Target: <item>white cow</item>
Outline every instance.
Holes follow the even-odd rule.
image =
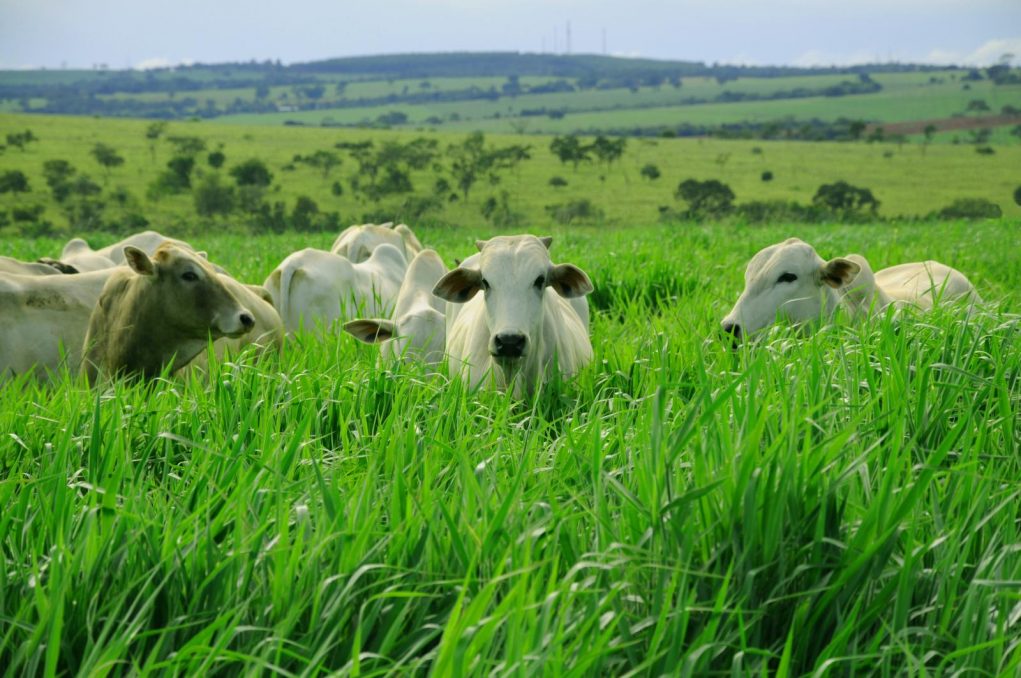
[[[359,263],[369,258],[376,247],[382,244],[391,244],[403,253],[406,260],[410,260],[424,248],[407,225],[401,224],[395,227],[390,223],[380,225],[370,224],[347,227],[335,240],[330,251],[334,254],[345,257],[354,263]]]
[[[976,302],[979,298],[972,285],[963,274],[941,263],[932,261],[905,264],[885,269],[873,274],[868,262],[858,254],[824,261],[810,245],[794,237],[759,251],[746,266],[745,288],[734,307],[721,323],[723,330],[739,340],[771,325],[778,317],[797,324],[830,316],[843,301],[852,312],[859,314],[880,310],[892,303],[929,309],[937,299],[948,302],[960,299]]]
[[[25,276],[0,274],[0,354],[0,378],[33,371],[41,378],[65,365],[76,373],[81,362],[83,343],[92,311],[108,279],[119,269],[112,269],[76,275]]]
[[[360,315],[371,316],[387,316],[392,310],[407,268],[405,257],[395,246],[385,244],[377,247],[366,261],[356,264],[341,256],[325,251],[309,248],[290,255],[269,275],[264,284],[289,333],[302,329],[311,330],[319,326],[327,327],[337,320],[350,320]]]
[[[5,256],[0,256],[0,273],[31,276],[39,276],[60,275],[63,273],[56,268],[44,262],[26,262]]]
[[[81,272],[87,272],[112,268],[119,263],[123,264],[123,254],[117,264],[110,256],[99,252],[93,251],[86,241],[80,238],[74,238],[65,245],[60,256],[59,263],[70,266]],[[46,261],[51,264],[51,259]],[[116,250],[110,250],[111,254]]]
[[[417,360],[429,365],[436,365],[442,361],[445,347],[445,320],[446,302],[432,293],[435,285],[447,272],[446,266],[435,250],[425,249],[418,253],[409,265],[398,295],[392,320],[380,319],[361,319],[350,321],[344,325],[344,330],[365,343],[381,343],[381,357],[385,360],[403,357],[408,360]]]
[[[459,375],[473,387],[483,384],[502,390],[510,388],[516,397],[531,395],[555,363],[563,376],[571,376],[592,359],[592,347],[582,319],[566,300],[589,294],[593,288],[587,274],[572,264],[552,264],[548,250],[552,239],[522,235],[496,237],[488,241],[476,241],[481,254],[476,266],[455,268],[437,283],[433,293],[453,304],[464,304],[457,314],[448,317],[446,346],[452,376]]]
[[[135,247],[150,256],[154,255],[157,249],[164,243],[170,243],[178,247],[194,252],[203,258],[208,258],[205,252],[198,251],[187,242],[167,237],[155,231],[144,231],[130,236],[118,242],[98,250],[93,250],[87,242],[80,238],[73,238],[64,246],[59,260],[48,259],[39,260],[59,268],[62,265],[71,267],[79,272],[86,272],[99,270],[125,264],[124,247]],[[217,272],[224,272],[220,267],[213,265]]]

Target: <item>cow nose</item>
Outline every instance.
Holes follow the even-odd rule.
[[[243,311],[240,315],[239,319],[243,327],[247,330],[253,329],[255,323],[254,319],[251,314]]]
[[[494,339],[495,355],[498,357],[517,358],[523,355],[526,344],[526,339],[525,335],[518,333],[505,332],[495,335]]]
[[[742,333],[740,325],[735,323],[724,322],[722,324],[722,328],[725,333],[730,334],[736,339],[740,338]]]

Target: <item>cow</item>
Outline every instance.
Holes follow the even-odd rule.
[[[381,359],[386,360],[402,357],[410,361],[420,361],[427,365],[435,365],[442,362],[445,345],[445,320],[446,302],[433,294],[433,287],[448,271],[442,260],[434,250],[424,249],[415,256],[408,268],[398,294],[392,319],[360,319],[346,322],[343,329],[361,341],[368,343],[380,343]]]
[[[91,314],[105,284],[117,269],[71,275],[62,275],[50,268],[54,275],[30,276],[0,274],[0,354],[0,378],[32,372],[42,381],[65,365],[73,373],[77,372],[82,356],[82,348]]]
[[[939,262],[931,261],[906,264],[885,269],[873,274],[868,262],[858,254],[824,261],[810,245],[795,237],[767,247],[755,255],[746,267],[745,287],[737,302],[721,323],[722,329],[737,341],[771,325],[778,317],[799,325],[828,317],[843,303],[855,314],[860,315],[883,309],[891,304],[929,309],[937,299],[948,302],[964,299],[974,302],[979,298],[971,284],[963,274]]]
[[[361,315],[373,317],[389,315],[393,308],[408,265],[403,255],[395,246],[384,244],[376,248],[367,260],[356,264],[341,256],[326,251],[309,248],[291,254],[270,274],[263,285],[270,295],[288,333],[319,328],[327,329],[337,320],[348,321]]]
[[[452,378],[459,376],[473,388],[483,385],[500,390],[510,390],[515,397],[530,396],[556,364],[562,376],[569,377],[592,360],[592,349],[588,333],[580,317],[567,300],[589,294],[593,288],[590,278],[578,267],[568,263],[552,264],[548,250],[553,238],[539,238],[533,235],[495,237],[475,242],[480,254],[476,264],[467,269],[463,264],[445,275],[435,286],[433,293],[453,305],[463,304],[457,313],[448,315],[446,346]]]
[[[90,382],[95,384],[100,374],[136,376],[150,378],[158,376],[167,368],[173,371],[188,363],[206,347],[210,339],[241,337],[253,329],[255,321],[250,311],[240,303],[209,263],[190,250],[167,242],[158,247],[151,259],[146,252],[133,246],[126,246],[123,253],[130,269],[119,268],[108,280],[91,315],[83,347],[83,369]]]
[[[330,251],[334,254],[344,257],[357,264],[368,259],[376,247],[384,243],[392,245],[402,252],[406,260],[410,260],[424,248],[407,225],[401,224],[395,227],[390,223],[380,225],[370,224],[347,227],[335,240]]]
[[[110,268],[123,263],[123,259],[116,263],[110,256],[99,252],[93,251],[86,241],[80,238],[74,238],[67,243],[63,249],[59,259],[40,258],[40,262],[59,268],[65,266],[73,268],[78,272],[88,272]]]
[[[59,275],[63,273],[55,267],[43,262],[25,262],[10,257],[0,256],[0,273],[29,276],[40,276]]]
[[[225,337],[216,340],[213,345],[214,354],[220,361],[228,354],[235,355],[249,346],[255,346],[258,353],[262,354],[271,350],[281,350],[284,340],[284,330],[282,322],[269,294],[262,286],[243,284],[225,274],[218,274],[221,282],[242,305],[249,310],[254,320],[254,325],[249,333],[237,338]],[[207,351],[202,351],[183,368],[205,371],[208,365]]]
[[[62,272],[85,272],[105,269],[125,264],[124,249],[129,246],[139,249],[151,257],[163,243],[170,243],[178,247],[194,252],[203,258],[208,258],[205,252],[195,250],[189,243],[167,237],[155,231],[144,231],[130,236],[116,243],[98,250],[93,250],[86,241],[80,238],[74,238],[65,245],[59,259],[40,259],[39,261],[61,269],[67,266],[76,270]],[[226,272],[221,268],[214,265],[214,269],[221,273]]]

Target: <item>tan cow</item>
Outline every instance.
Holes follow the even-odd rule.
[[[238,338],[224,337],[214,342],[213,347],[215,356],[221,361],[225,355],[235,355],[249,346],[255,346],[259,354],[272,350],[280,350],[283,344],[285,332],[280,316],[273,305],[271,296],[262,286],[243,284],[225,274],[219,274],[220,280],[237,299],[250,311],[255,323],[251,331]],[[184,369],[206,370],[208,366],[208,353],[202,350]]]
[[[123,253],[131,270],[118,270],[107,282],[93,311],[85,340],[83,369],[94,384],[100,373],[136,375],[150,378],[160,375],[169,365],[171,372],[188,363],[206,347],[210,338],[241,337],[255,326],[254,318],[222,281],[210,264],[189,250],[169,244],[159,246],[152,258],[136,247],[126,247]]]

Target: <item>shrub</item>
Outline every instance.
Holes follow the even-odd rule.
[[[1018,186],[1015,190],[1013,194],[1013,199],[1017,205],[1021,206],[1021,186]]]
[[[10,170],[0,174],[0,193],[22,193],[30,191],[29,183],[25,174],[19,170]]]
[[[767,170],[762,172],[761,177],[762,182],[769,182],[773,180],[774,176],[772,171]]]
[[[246,161],[234,167],[229,172],[239,186],[260,186],[265,187],[270,185],[272,181],[273,175],[261,160],[253,158]]]
[[[974,219],[997,218],[1002,217],[1002,210],[998,205],[984,198],[959,198],[938,212],[937,216],[943,219]]]
[[[860,214],[866,209],[871,214],[875,214],[880,204],[869,189],[854,186],[844,181],[839,181],[834,183],[821,185],[813,197],[812,204],[844,216],[850,216]]]
[[[975,150],[978,154],[983,155],[991,155],[995,154],[995,150],[990,146],[977,146]]]
[[[208,153],[207,162],[212,168],[219,169],[224,164],[226,157],[222,151],[218,150]]]
[[[41,205],[32,205],[25,207],[16,207],[12,209],[11,215],[14,222],[27,223],[31,223],[38,222],[45,211],[45,207]]]
[[[554,176],[549,179],[548,184],[555,188],[559,188],[564,187],[568,185],[568,181],[562,177],[558,176]]]
[[[738,215],[750,223],[774,223],[786,221],[796,221],[809,223],[822,221],[830,216],[828,212],[816,206],[805,205],[792,201],[773,200],[769,201],[752,201],[737,205],[736,210]]]
[[[226,215],[235,210],[236,202],[235,190],[233,186],[226,185],[221,182],[219,174],[210,173],[194,189],[194,201],[196,212],[203,216]]]
[[[67,161],[62,159],[46,160],[43,165],[43,174],[46,181],[52,192],[54,198],[58,203],[64,201],[71,192],[70,181],[76,172],[75,168]]]
[[[564,225],[582,222],[598,222],[603,220],[605,216],[603,211],[592,203],[588,198],[569,201],[562,204],[547,205],[544,210],[558,223]]]
[[[331,187],[331,193],[335,196],[339,196],[343,195],[343,189],[342,184],[338,181],[334,181]]]
[[[729,186],[715,179],[700,181],[693,179],[687,179],[679,184],[673,196],[677,199],[685,201],[688,205],[687,216],[695,218],[710,218],[723,216],[732,211],[735,194]]]
[[[512,210],[509,202],[510,196],[508,191],[501,190],[499,197],[491,196],[485,200],[480,210],[485,219],[496,226],[505,227],[515,226],[521,223],[524,219],[522,215]]]
[[[654,181],[660,177],[661,173],[657,165],[650,163],[646,163],[640,170],[640,176],[650,181]]]
[[[310,198],[306,196],[299,196],[297,199],[291,215],[291,225],[295,230],[302,231],[312,231],[315,224],[315,218],[319,213],[318,205]]]

